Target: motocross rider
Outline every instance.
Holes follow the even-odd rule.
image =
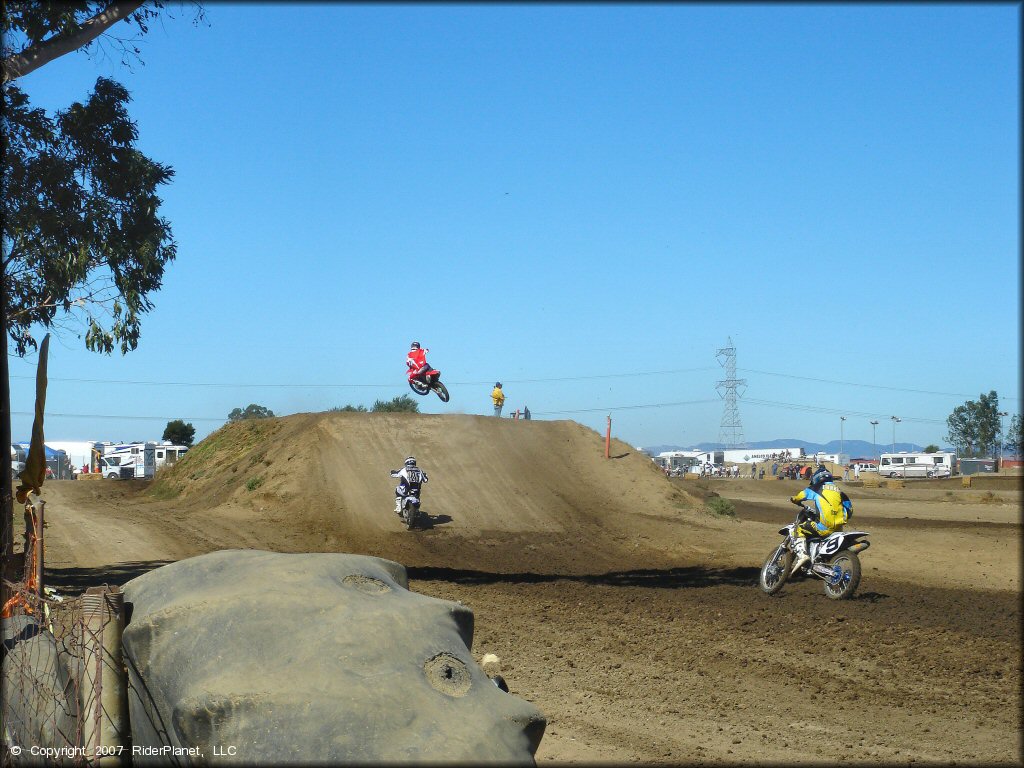
[[[407,355],[406,363],[412,378],[417,378],[425,382],[424,373],[431,369],[426,360],[426,353],[429,349],[424,350],[418,341],[412,341],[410,350]]]
[[[852,515],[852,504],[848,496],[835,484],[833,475],[822,465],[818,465],[810,479],[808,488],[804,489],[791,498],[791,502],[798,505],[805,501],[813,501],[815,507],[810,513],[812,519],[803,519],[796,529],[795,551],[798,557],[791,571],[793,574],[809,560],[808,547],[806,536],[825,537],[842,528]]]
[[[391,476],[400,478],[399,483],[395,490],[395,512],[401,514],[403,499],[408,495],[419,497],[422,484],[428,482],[428,478],[425,472],[417,466],[416,457],[410,456],[405,460],[403,469],[390,471]]]

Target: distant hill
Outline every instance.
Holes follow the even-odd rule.
[[[767,449],[791,447],[801,447],[809,456],[821,450],[826,453],[840,453],[840,441],[836,440],[821,444],[792,438],[763,441],[754,441],[746,443],[743,447],[753,449]],[[842,444],[842,451],[850,457],[870,457],[879,453],[892,451],[891,443],[880,443],[876,445],[862,440],[844,440]],[[711,451],[724,449],[725,445],[721,443],[704,442],[694,446],[660,445],[645,447],[642,450],[651,455],[669,451],[690,450]],[[917,452],[923,451],[923,447],[912,443],[896,442],[896,451]],[[941,450],[953,450],[948,447]]]

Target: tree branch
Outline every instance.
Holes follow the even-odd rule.
[[[104,10],[83,22],[71,32],[35,44],[16,54],[12,55],[3,60],[3,83],[23,76],[59,57],[85,46],[114,24],[128,17],[143,5],[144,0],[122,0],[110,3]]]

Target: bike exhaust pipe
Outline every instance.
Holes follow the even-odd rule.
[[[866,541],[860,541],[853,545],[848,548],[851,552],[857,553],[861,552],[865,550],[870,546],[870,542]]]

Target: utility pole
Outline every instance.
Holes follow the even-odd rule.
[[[1008,415],[1008,412],[998,412],[999,423],[996,443],[997,451],[996,465],[997,471],[1001,471],[1002,455],[1003,418]]]
[[[896,454],[896,424],[901,422],[901,418],[895,416],[891,416],[893,431],[892,452]]]
[[[840,417],[841,437],[841,443],[839,459],[840,459],[839,463],[842,464],[843,457],[844,451],[844,424],[846,419],[845,415]]]
[[[878,455],[876,433],[876,429],[879,422],[876,420],[871,420],[870,423],[873,429],[873,458],[878,460]]]

